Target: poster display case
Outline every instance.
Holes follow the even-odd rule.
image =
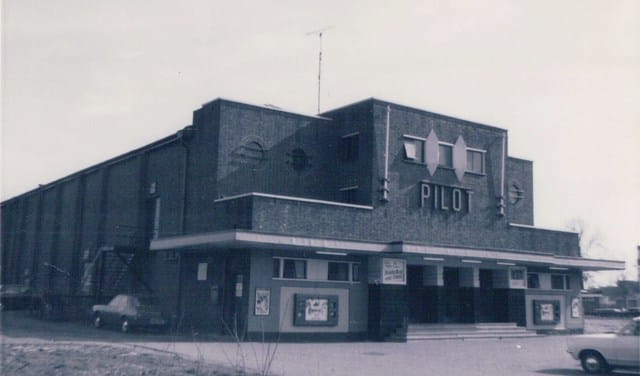
[[[336,326],[338,323],[338,304],[339,300],[337,295],[318,295],[296,294],[295,297],[294,326]]]
[[[556,300],[533,300],[533,314],[534,324],[539,325],[552,325],[556,324],[560,322],[561,309],[560,302]]]

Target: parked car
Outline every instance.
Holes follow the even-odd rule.
[[[133,328],[154,328],[163,329],[167,327],[168,321],[164,319],[158,306],[157,301],[154,297],[123,294],[115,296],[107,305],[95,305],[92,307],[93,319],[93,325],[97,328],[108,325],[114,325],[119,327],[122,332],[126,333],[130,332]]]
[[[585,372],[590,373],[605,373],[614,368],[631,368],[640,369],[640,317],[636,317],[628,323],[616,333],[610,333],[579,335],[570,337],[567,343],[567,351],[571,354],[574,359],[581,361],[581,365]]]
[[[32,291],[28,286],[16,284],[9,284],[7,285],[0,285],[0,310],[13,310],[28,309],[32,308],[34,301],[34,295]]]
[[[638,308],[598,308],[594,310],[594,315],[609,317],[607,316],[620,317],[635,317],[640,311]]]

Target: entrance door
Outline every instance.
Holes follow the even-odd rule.
[[[200,255],[188,255],[183,258],[181,278],[181,311],[178,318],[183,320],[177,324],[186,332],[199,332],[220,333],[223,327],[222,318],[222,310],[224,298],[224,275],[225,267],[224,258]]]
[[[407,265],[408,309],[408,315],[409,323],[434,323],[438,322],[438,293],[440,288],[436,286],[424,286],[424,266],[418,265]]]
[[[486,269],[479,269],[479,277],[480,287],[478,291],[478,297],[476,300],[477,305],[476,306],[477,313],[476,317],[479,322],[495,322],[494,312],[495,314],[495,298],[493,289],[493,274],[492,270]]]
[[[477,292],[478,296],[476,300],[476,318],[478,322],[509,322],[509,302],[508,293],[508,289],[501,289],[495,288],[494,277],[494,270],[488,269],[479,269],[480,288]]]
[[[407,270],[408,303],[408,317],[409,323],[418,323],[422,322],[423,312],[421,291],[422,281],[422,266],[408,265]]]
[[[445,322],[460,323],[469,323],[474,322],[474,289],[469,287],[460,287],[460,269],[453,267],[444,267],[443,274],[444,283],[445,317]]]

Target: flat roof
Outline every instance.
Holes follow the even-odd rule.
[[[374,97],[371,97],[366,99],[332,109],[321,113],[322,114],[328,114],[342,110],[351,107],[356,106],[369,101],[373,103],[376,103],[384,105],[392,105],[396,107],[400,107],[406,110],[416,112],[450,121],[461,122],[471,126],[489,129],[504,132],[508,132],[506,129],[494,126],[472,121],[438,113],[433,112],[419,108],[398,103]]]
[[[332,120],[331,118],[325,117],[318,115],[310,114],[288,110],[272,104],[259,104],[236,100],[223,97],[219,97],[204,103],[202,107],[212,104],[216,102],[226,102],[252,107],[294,115],[299,116],[322,120]]]
[[[480,248],[464,248],[452,246],[438,246],[400,241],[388,242],[378,242],[284,234],[265,233],[246,230],[229,230],[223,231],[169,237],[152,240],[150,246],[151,251],[180,250],[218,246],[226,248],[243,248],[247,247],[284,249],[301,251],[308,250],[321,250],[338,251],[359,254],[384,255],[391,257],[403,255],[419,255],[417,256],[476,260],[479,264],[486,262],[491,265],[501,265],[497,262],[507,263],[513,266],[524,266],[529,265],[544,266],[560,270],[572,268],[577,268],[583,270],[624,270],[625,265],[624,261],[559,256],[549,253],[531,252],[515,250],[496,250]]]

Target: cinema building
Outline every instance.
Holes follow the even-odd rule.
[[[583,271],[624,269],[624,262],[581,258],[577,233],[534,228],[532,162],[509,156],[506,130],[371,98],[317,115],[302,115],[271,106],[258,106],[217,98],[194,112],[193,124],[163,139],[45,185],[2,203],[2,283],[26,283],[53,296],[88,297],[101,302],[120,292],[151,293],[161,298],[162,308],[178,330],[223,334],[228,323],[237,323],[248,336],[271,335],[286,339],[385,339],[402,337],[412,325],[423,323],[513,323],[532,330],[581,331],[583,324],[580,292]]]

